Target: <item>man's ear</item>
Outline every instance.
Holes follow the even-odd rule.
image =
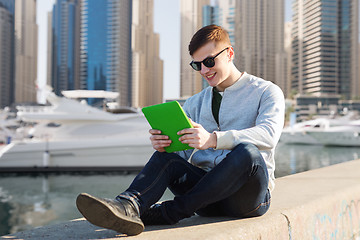
[[[228,51],[229,61],[232,61],[234,58],[234,51],[232,46],[230,47],[229,48],[229,53]]]

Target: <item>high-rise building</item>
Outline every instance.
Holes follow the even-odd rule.
[[[107,39],[107,59],[108,64],[107,69],[107,77],[106,89],[109,91],[119,92],[118,104],[124,106],[132,106],[132,101],[131,88],[132,84],[131,61],[131,32],[132,10],[132,0],[110,0],[108,3],[108,19],[109,23]]]
[[[203,26],[203,6],[209,5],[210,0],[182,0],[180,8],[181,18],[181,47],[180,55],[181,53],[180,80],[180,97],[186,98],[195,94],[202,90],[202,78],[200,74],[192,69],[189,65],[192,59],[188,51],[188,46],[193,35],[198,30]]]
[[[37,102],[37,89],[36,85],[37,75],[37,38],[38,28],[36,22],[36,0],[16,0],[15,3],[14,29],[15,33],[14,35],[15,39],[15,50],[14,54],[15,60],[14,76],[15,98],[15,103],[28,102]]]
[[[235,0],[225,0],[221,1],[216,1],[213,6],[207,5],[203,6],[203,26],[206,26],[212,24],[218,25],[223,27],[228,32],[231,44],[234,47],[236,43],[235,42]],[[209,86],[206,80],[202,77],[202,88]]]
[[[56,94],[60,95],[62,90],[82,89],[87,90],[102,90],[119,92],[118,103],[124,106],[131,106],[131,96],[130,92],[131,80],[131,50],[130,46],[131,40],[131,0],[106,0],[102,1],[92,0],[58,0],[54,6],[51,19],[52,25],[52,34],[48,35],[51,51],[48,52],[48,58],[52,58],[51,67],[48,75],[51,79],[51,84],[54,88]],[[89,103],[93,104],[98,100],[94,99],[89,99]]]
[[[0,5],[1,3],[2,8],[4,8],[8,11],[13,15],[14,15],[15,11],[15,0],[0,0]]]
[[[79,68],[80,60],[79,62],[80,37],[80,5],[78,0],[57,0],[53,7],[51,23],[48,24],[53,28],[48,36],[48,48],[52,50],[47,53],[49,58],[48,64],[51,74],[47,74],[50,79],[48,79],[54,89],[54,91],[57,95],[61,95],[61,90],[71,90],[78,89],[80,84],[79,77]]]
[[[13,21],[13,14],[9,10],[5,4],[0,1],[0,44],[1,48],[0,55],[0,109],[6,106],[10,106],[13,100],[13,93],[12,95],[13,90],[12,86],[13,78]]]
[[[160,104],[163,100],[163,62],[159,56],[159,43],[160,39],[159,34],[155,34],[153,31],[153,10],[154,4],[153,0],[133,0],[132,23],[132,99],[134,107],[142,107],[155,104]]]
[[[131,0],[107,0],[103,1],[91,0],[81,0],[80,57],[80,88],[91,90],[103,90],[119,92],[118,104],[122,106],[131,106],[131,17],[132,7]]]
[[[217,8],[218,8],[217,12],[218,16],[217,18],[219,23],[218,24],[227,30],[231,42],[234,47],[236,45],[235,32],[235,6],[236,0],[222,0],[220,1],[218,0],[216,4]]]
[[[286,54],[286,65],[285,78],[283,83],[279,83],[286,97],[290,97],[292,93],[291,92],[291,58],[292,54],[291,41],[292,40],[291,36],[292,26],[292,22],[286,22],[284,25],[284,47]]]
[[[51,11],[47,13],[47,68],[46,85],[51,86],[53,86],[52,81],[52,76],[53,52],[52,47],[53,49],[53,28],[52,24],[53,12]]]
[[[159,36],[153,33],[153,0],[140,1],[124,0],[57,0],[52,13],[47,18],[51,18],[52,34],[48,35],[49,48],[48,59],[52,59],[47,77],[52,79],[52,84],[57,94],[61,94],[61,90],[79,89],[88,90],[102,90],[118,92],[119,96],[116,100],[119,106],[129,106],[140,107],[162,102],[163,64],[159,57]],[[88,99],[89,104],[97,104],[100,99]]]
[[[284,6],[285,4],[283,0],[272,0],[271,4],[266,0],[236,0],[235,32],[235,38],[236,42],[234,47],[235,53],[234,64],[241,70],[273,82],[276,84],[283,82],[285,77],[286,55],[284,51]]]
[[[205,26],[213,24],[218,25],[220,25],[219,20],[219,8],[217,5],[213,6],[209,5],[205,5],[202,9],[202,26]]]
[[[345,99],[350,99],[359,95],[360,91],[359,87],[358,60],[358,0],[329,0],[325,1],[317,0],[294,0],[292,6],[293,13],[292,46],[292,88],[301,94],[328,95],[340,95]]]

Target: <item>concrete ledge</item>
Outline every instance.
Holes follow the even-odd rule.
[[[246,219],[214,218],[203,218],[198,216],[186,219],[173,226],[155,226],[147,227],[143,233],[128,239],[260,239],[355,239],[360,240],[360,159],[336,165],[276,179],[276,187],[273,193],[271,209],[262,217]],[[110,230],[103,229],[93,226],[83,219],[78,219],[66,223],[38,228],[1,237],[1,239],[114,239],[126,236]]]

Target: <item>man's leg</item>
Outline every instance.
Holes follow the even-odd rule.
[[[170,224],[175,223],[184,218],[192,216],[194,212],[209,209],[213,203],[221,205],[221,201],[231,200],[233,195],[240,195],[240,189],[246,186],[246,183],[253,181],[260,186],[259,190],[255,190],[256,199],[264,199],[267,192],[268,179],[266,166],[258,149],[253,144],[239,144],[227,157],[212,170],[207,173],[203,170],[192,165],[176,154],[161,153],[156,152],[145,167],[137,176],[127,190],[118,196],[119,200],[128,199],[138,207],[140,213],[143,214],[149,207],[160,199],[167,187],[170,187],[175,193],[175,199],[170,201],[163,202],[159,208],[166,222]],[[222,206],[220,214],[239,216],[243,214],[241,209],[237,209],[236,201],[228,209]],[[258,206],[257,200],[251,200],[249,204]],[[246,206],[247,209],[255,210],[254,208]],[[236,200],[242,195],[234,198]]]
[[[172,222],[177,222],[182,219],[191,216],[194,212],[198,211],[205,214],[210,209],[217,209],[213,204],[221,207],[215,215],[221,215],[243,217],[247,214],[251,214],[257,207],[262,205],[269,196],[268,191],[268,175],[265,163],[257,147],[251,144],[240,144],[230,152],[227,157],[209,172],[203,176],[193,188],[185,194],[176,196],[173,200],[167,201],[162,204],[167,218],[171,219]],[[247,197],[244,193],[251,193],[252,198]],[[239,199],[245,199],[240,202]]]
[[[209,205],[204,208],[197,210],[196,213],[202,216],[210,217],[215,216],[227,216],[239,218],[243,218],[260,216],[266,213],[270,206],[270,201],[271,197],[270,193],[265,184],[261,184],[262,181],[266,182],[265,181],[266,175],[260,171],[257,172],[258,176],[254,177],[245,184],[239,191],[227,198],[218,202]],[[263,178],[264,180],[260,179]]]
[[[126,191],[118,195],[118,198],[130,200],[138,206],[140,214],[142,214],[161,198],[168,187],[172,190],[172,186],[176,186],[177,189],[181,189],[185,192],[191,189],[207,172],[191,164],[175,153],[165,153],[155,152],[149,161],[140,173],[136,177]],[[166,220],[170,224],[175,222],[165,216]]]
[[[183,183],[184,177],[190,189],[206,172],[203,170],[194,166],[176,154],[155,152],[152,157],[143,169],[133,181],[128,190],[117,196],[116,200],[99,198],[83,193],[78,196],[76,203],[79,210],[86,219],[95,225],[131,235],[135,235],[141,233],[145,227],[140,219],[140,215],[145,211],[153,204],[159,200],[168,186],[174,184],[181,182],[183,187],[187,187]],[[163,218],[163,214],[160,212],[163,224],[170,224],[175,223],[168,219]]]

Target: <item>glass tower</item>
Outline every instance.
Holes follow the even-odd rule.
[[[106,71],[107,67],[107,44],[106,39],[108,35],[108,30],[107,26],[108,18],[107,13],[108,5],[108,1],[94,1],[88,0],[83,2],[81,13],[82,15],[81,38],[81,59],[82,67],[84,67],[81,77],[81,87],[90,90],[106,90],[106,83],[107,75]]]
[[[95,90],[103,90],[119,92],[120,96],[118,100],[118,104],[124,106],[131,106],[131,10],[132,8],[130,0],[123,1],[117,0],[105,0],[101,1],[95,0],[81,0],[81,7],[80,47],[80,86],[82,89]],[[90,99],[89,102],[93,104],[95,100]]]
[[[14,99],[14,91],[13,86],[14,78],[13,80],[14,54],[13,40],[14,36],[14,19],[13,8],[5,3],[10,3],[8,1],[0,0],[0,43],[1,47],[0,56],[0,108],[10,106]]]
[[[57,0],[53,8],[52,21],[52,36],[53,42],[52,46],[51,81],[54,91],[57,95],[61,95],[61,90],[73,90],[78,88],[78,80],[77,78],[79,69],[77,64],[78,55],[76,54],[79,47],[79,23],[78,19],[79,15],[79,0]]]
[[[7,9],[7,11],[8,11],[13,15],[14,15],[15,7],[15,0],[0,0],[0,6],[3,8]]]
[[[219,19],[219,8],[218,6],[205,5],[202,9],[202,22],[203,26],[211,25],[212,24],[218,25],[220,24]]]
[[[358,79],[357,71],[358,65],[357,55],[358,51],[358,5],[357,0],[298,0],[293,2],[292,57],[292,88],[297,90],[301,94],[312,94],[319,95],[328,94],[332,95],[335,94],[340,95],[345,99],[349,99],[355,95],[353,89]]]

